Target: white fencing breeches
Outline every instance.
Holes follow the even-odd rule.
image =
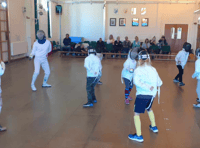
[[[1,114],[2,105],[3,105],[1,93],[0,96],[0,112]]]
[[[49,64],[47,59],[42,59],[44,60],[36,59],[35,57],[34,61],[34,65],[35,69],[32,79],[32,81],[31,85],[34,85],[38,75],[39,75],[40,71],[40,65],[41,65],[45,73],[44,80],[46,82],[47,82],[50,74],[50,69]]]
[[[197,80],[197,85],[196,92],[199,99],[200,99],[200,80]]]

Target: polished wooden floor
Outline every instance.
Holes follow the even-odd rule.
[[[157,104],[157,98],[154,102],[153,107],[159,132],[158,134],[152,133],[148,128],[150,122],[146,113],[141,115],[142,129],[142,134],[145,142],[141,143],[131,141],[127,138],[128,134],[135,133],[133,117],[133,112],[134,100],[128,106],[124,104],[124,86],[121,82],[121,72],[124,59],[107,59],[102,61],[103,67],[103,75],[102,79],[103,85],[96,87],[96,94],[98,102],[93,108],[87,109],[81,107],[87,101],[85,85],[86,83],[86,72],[83,66],[84,62],[84,58],[60,58],[56,53],[53,56],[49,57],[49,61],[51,69],[51,74],[49,82],[53,87],[48,89],[42,88],[43,70],[42,70],[36,82],[37,92],[32,92],[30,86],[33,70],[33,62],[26,59],[7,64],[6,71],[2,78],[3,100],[4,101],[2,113],[0,117],[0,123],[8,128],[8,132],[0,133],[0,148],[200,148],[200,109],[194,109],[192,104],[196,101],[196,81],[191,78],[194,68],[194,62],[188,62],[185,68],[185,72],[183,80],[187,84],[183,87],[180,87],[172,81],[177,73],[177,69],[174,61],[154,61],[153,65],[157,70],[164,84],[161,89],[161,104]],[[135,98],[135,87],[130,95]]]

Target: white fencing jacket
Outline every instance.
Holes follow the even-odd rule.
[[[134,83],[136,87],[136,95],[150,95],[154,97],[156,96],[157,92],[157,87],[160,87],[163,83],[158,74],[155,68],[151,66],[145,65],[136,68],[134,74]],[[149,89],[153,86],[154,87],[153,91],[152,91]]]
[[[40,60],[47,59],[47,57],[48,53],[52,51],[52,46],[50,41],[49,40],[45,40],[47,41],[43,44],[39,44],[37,40],[33,45],[33,48],[31,54],[36,56],[35,57],[35,58]]]
[[[102,68],[101,61],[96,55],[92,54],[90,54],[90,55],[86,57],[84,63],[84,67],[86,68],[87,72],[87,77],[97,77],[100,73],[101,75]]]
[[[136,61],[131,59],[130,56],[130,52],[129,52],[127,60],[125,61],[123,65],[123,69],[121,73],[121,82],[123,83],[123,79],[122,78],[125,78],[131,81],[132,81],[134,73],[130,73],[130,69],[134,69],[134,71],[137,65],[137,62]]]
[[[176,56],[175,61],[176,61],[176,65],[181,65],[183,70],[187,62],[189,54],[189,52],[186,52],[184,48],[180,51],[179,52]],[[179,64],[178,61],[182,62]]]
[[[0,64],[0,93],[2,93],[1,84],[1,76],[4,74],[5,70],[5,64],[6,63],[2,62]]]
[[[199,56],[195,63],[195,71],[192,77],[193,78],[197,77],[195,78],[199,80],[200,80],[200,58]]]

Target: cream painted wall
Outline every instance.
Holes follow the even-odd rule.
[[[73,5],[65,4],[63,9],[62,22],[62,38],[64,38],[66,33],[69,33],[71,37],[72,36],[80,37],[84,37],[85,40],[95,41],[99,39],[101,37],[103,37],[103,4],[75,4]]]
[[[62,39],[64,38],[66,33],[68,33],[72,36],[76,36],[83,37],[87,40],[98,40],[101,36],[103,39],[105,33],[105,38],[108,39],[109,34],[113,34],[115,38],[119,35],[123,41],[125,36],[128,36],[131,41],[133,41],[135,36],[139,36],[140,40],[143,41],[146,37],[151,38],[156,34],[157,40],[164,34],[164,28],[165,24],[188,24],[189,29],[188,32],[188,42],[191,42],[193,47],[196,47],[197,25],[192,24],[198,20],[199,14],[192,13],[198,8],[197,4],[133,4],[118,4],[120,5],[112,4],[107,4],[105,10],[106,14],[105,15],[106,18],[105,23],[105,31],[104,30],[103,21],[104,15],[103,4],[63,4],[62,23]],[[10,35],[10,42],[26,41],[26,16],[29,16],[31,19],[31,38],[33,43],[35,39],[34,8],[34,0],[8,0],[9,17]],[[51,18],[52,22],[52,36],[51,40],[59,41],[59,15],[55,14],[55,9],[56,3],[51,2],[51,8],[52,14]],[[44,29],[47,34],[47,16],[45,12],[44,15],[40,17],[40,29]],[[138,17],[140,22],[140,27],[132,27],[132,17]],[[141,27],[141,18],[149,18],[149,27]],[[119,18],[126,18],[127,23],[126,27],[119,27]],[[111,27],[110,25],[110,18],[117,18],[117,27]],[[130,11],[132,7],[137,7],[137,16],[131,16]],[[140,15],[140,10],[143,6],[147,8],[147,14],[143,16]],[[28,11],[24,15],[22,12],[22,7],[26,6]],[[113,13],[114,8],[119,8],[119,14],[117,15]],[[128,7],[128,14],[124,14],[123,10]]]
[[[135,4],[133,5],[129,4],[117,5],[110,4],[106,6],[107,11],[106,30],[106,40],[110,34],[113,34],[115,39],[118,35],[119,35],[123,41],[125,36],[128,36],[131,41],[133,41],[136,35],[139,37],[140,41],[144,41],[146,37],[147,38],[151,38],[155,35],[157,39],[157,40],[163,35],[164,35],[165,28],[165,24],[188,24],[188,42],[190,42],[194,48],[195,46],[196,48],[196,35],[195,37],[196,32],[195,25],[193,24],[195,20],[194,10],[196,9],[196,4]],[[149,18],[149,27],[141,27],[141,19],[144,18]],[[132,27],[132,18],[134,17],[139,18],[139,27]],[[127,25],[122,27],[120,26],[119,28],[119,18],[126,18]],[[117,18],[117,25],[115,26],[110,26],[110,18]],[[140,13],[142,7],[146,7],[147,8],[147,12],[143,17]],[[131,7],[132,8],[137,8],[137,14],[134,16],[130,14]],[[119,10],[119,14],[114,14],[114,8],[118,8]],[[124,14],[123,9],[128,8],[128,14]]]
[[[142,40],[146,38],[151,38],[155,35],[158,37],[157,15],[157,5],[155,4],[151,4],[145,5],[146,9],[147,7],[147,11],[146,15],[142,16],[141,16],[140,12],[141,8],[145,6],[144,5],[136,4],[135,5],[125,4],[118,5],[114,4],[110,4],[106,6],[107,11],[106,18],[107,16],[106,27],[106,39],[108,39],[109,35],[112,33],[115,39],[119,36],[121,37],[121,40],[124,40],[125,36],[128,36],[130,41],[133,41],[135,37],[136,36],[137,36]],[[149,18],[149,26],[147,27],[141,27],[141,19],[143,18]],[[132,18],[135,18],[139,18],[139,27],[133,27],[132,24]],[[119,18],[126,18],[126,26],[119,26]],[[116,26],[110,26],[110,18],[116,18]],[[137,12],[135,16],[131,15],[131,8],[137,8]],[[118,14],[114,14],[114,9],[117,8],[118,8],[119,12]],[[124,9],[128,9],[128,10],[127,14],[123,13]]]
[[[14,0],[8,0],[8,7],[9,21],[10,39],[10,43],[14,42],[18,42],[27,41],[26,27],[27,19],[26,17],[30,17],[30,27],[31,31],[30,31],[31,36],[31,40],[32,44],[34,40],[35,39],[34,34],[35,29],[34,26],[34,11],[33,7],[34,5],[34,1],[32,0],[22,0],[18,1]],[[15,59],[20,58],[26,56],[26,54],[22,55],[11,57],[11,59]],[[27,11],[28,12],[24,13],[22,11],[22,7],[26,7]]]

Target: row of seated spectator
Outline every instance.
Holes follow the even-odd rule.
[[[148,51],[150,53],[154,53],[159,54],[163,46],[167,46],[168,44],[164,36],[163,35],[157,44],[156,41],[155,35],[150,41],[149,39],[145,39],[145,42],[140,42],[138,37],[136,36],[132,44],[130,41],[129,42],[127,35],[122,43],[120,40],[120,38],[118,35],[117,40],[114,40],[113,35],[110,35],[109,37],[109,41],[108,39],[107,42],[102,41],[102,38],[99,39],[95,45],[95,46],[97,53],[109,52],[116,53],[128,53],[131,48],[135,49],[137,53],[138,51],[144,50]],[[68,51],[74,51],[82,53],[87,53],[87,49],[89,45],[89,41],[88,43],[84,43],[74,44],[72,45],[70,37],[69,39],[69,34],[66,34],[66,38],[63,40],[63,44],[64,44],[63,50]],[[110,45],[112,45],[112,49],[110,50],[107,49],[107,44]]]

